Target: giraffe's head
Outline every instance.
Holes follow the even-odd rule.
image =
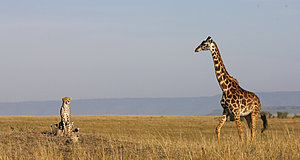
[[[63,103],[69,105],[70,103],[71,97],[63,97],[62,99]]]
[[[195,50],[195,52],[206,51],[206,50],[210,50],[213,43],[213,41],[210,36],[200,44]]]

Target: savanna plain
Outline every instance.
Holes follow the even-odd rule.
[[[0,159],[110,159],[202,159],[287,159],[300,159],[300,118],[292,118],[282,119],[274,118],[268,119],[269,125],[268,129],[262,134],[260,132],[262,125],[262,121],[258,120],[258,129],[256,138],[254,142],[250,144],[250,132],[245,121],[242,122],[245,141],[242,145],[240,141],[236,127],[234,122],[226,122],[221,131],[221,144],[218,144],[215,132],[215,128],[218,123],[218,117],[209,116],[100,116],[73,116],[72,120],[75,126],[80,128],[80,137],[78,142],[74,143],[68,143],[64,137],[55,137],[47,134],[50,130],[50,125],[56,123],[60,120],[60,116],[40,117],[31,117],[23,116],[19,117],[11,116],[4,116],[0,118]]]

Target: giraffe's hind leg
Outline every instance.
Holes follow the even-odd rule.
[[[251,115],[252,123],[252,133],[251,142],[253,142],[255,138],[256,133],[256,129],[257,121],[259,116],[259,112],[257,111],[253,111]]]
[[[228,109],[224,109],[223,112],[223,114],[217,127],[216,128],[216,132],[218,140],[219,145],[220,143],[220,132],[221,128],[224,124],[226,122],[226,118],[228,114]]]

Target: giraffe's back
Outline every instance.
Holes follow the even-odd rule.
[[[228,90],[225,94],[223,92],[223,97],[222,101],[226,102],[225,105],[226,103],[225,107],[229,109],[230,111],[240,115],[241,116],[245,116],[251,113],[252,112],[260,112],[260,101],[258,97],[252,92],[245,90],[238,86],[234,89],[232,89]]]

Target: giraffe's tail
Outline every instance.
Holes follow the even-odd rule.
[[[265,129],[266,131],[268,124],[267,118],[265,114],[261,114],[261,118],[263,122],[263,130],[262,128],[261,133],[263,133]]]

